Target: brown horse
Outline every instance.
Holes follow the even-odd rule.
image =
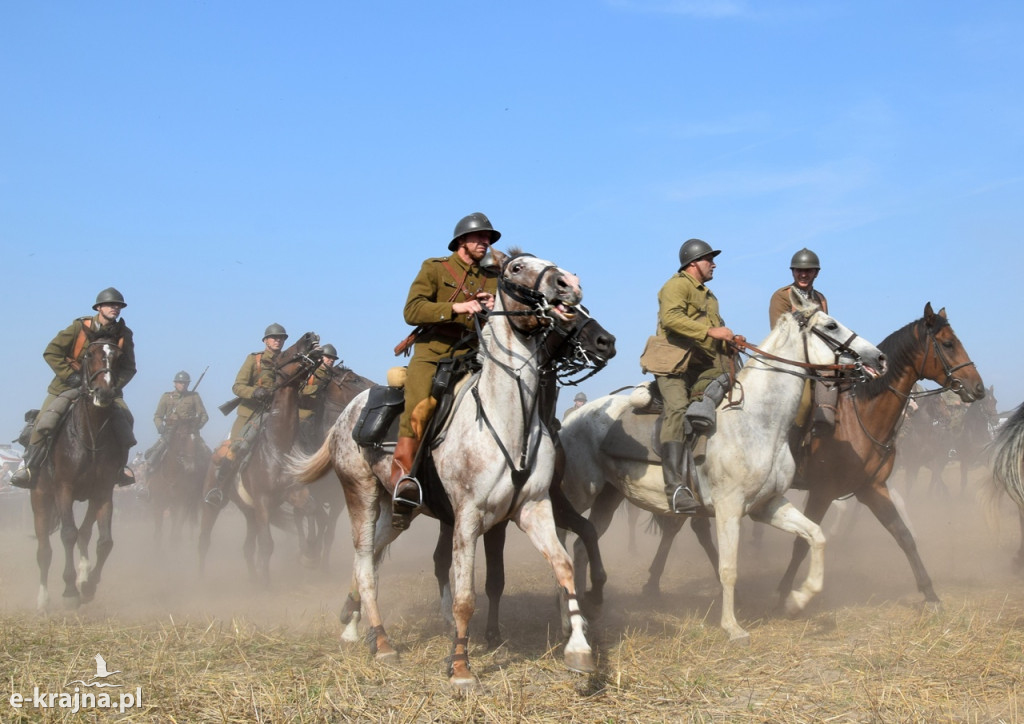
[[[205,475],[210,463],[212,453],[197,431],[191,425],[179,424],[165,433],[166,448],[156,462],[148,466],[147,475],[154,526],[154,539],[157,546],[161,544],[164,518],[166,513],[170,518],[170,539],[172,546],[180,543],[183,525],[188,520],[193,527],[197,521]]]
[[[889,360],[889,370],[879,378],[855,385],[839,397],[834,435],[812,438],[811,445],[800,452],[794,488],[809,491],[804,515],[819,524],[834,500],[851,494],[868,507],[899,544],[910,563],[919,589],[930,606],[941,605],[912,536],[893,503],[886,484],[893,467],[897,434],[915,382],[926,378],[954,391],[967,403],[981,399],[987,394],[981,377],[947,320],[944,308],[936,314],[929,303],[925,307],[924,316],[890,335],[878,345]],[[796,539],[790,564],[778,587],[783,597],[791,591],[797,570],[809,550],[805,541]]]
[[[306,487],[317,507],[315,516],[298,515],[297,525],[304,552],[311,565],[318,565],[322,571],[328,571],[330,552],[334,541],[338,519],[345,508],[344,491],[335,477],[329,475]],[[328,382],[317,396],[314,404],[313,415],[301,427],[299,447],[308,454],[316,451],[325,440],[328,433],[343,410],[360,392],[375,386],[374,382],[344,366],[330,367]]]
[[[251,580],[265,588],[269,586],[269,564],[274,546],[270,528],[283,503],[288,502],[293,508],[310,514],[312,510],[308,491],[305,486],[296,484],[291,476],[285,472],[285,459],[296,443],[298,432],[298,392],[321,358],[318,335],[308,332],[280,354],[275,369],[275,384],[269,406],[262,410],[259,430],[251,452],[227,493],[244,514],[248,527],[243,549]],[[200,574],[204,573],[211,532],[220,510],[217,506],[203,505],[199,541]],[[207,472],[204,494],[215,485],[216,468],[211,464]]]
[[[40,582],[37,604],[41,611],[48,605],[47,579],[52,556],[50,537],[55,523],[59,522],[61,540],[65,548],[64,587],[63,595],[66,606],[73,607],[93,599],[105,563],[113,547],[112,528],[112,492],[127,459],[128,450],[117,434],[117,416],[122,414],[114,403],[120,392],[113,371],[122,352],[117,343],[124,323],[120,320],[114,324],[94,329],[86,328],[87,346],[82,358],[82,380],[77,396],[60,427],[55,431],[47,461],[40,467],[38,479],[31,493]],[[75,524],[73,505],[75,501],[89,501],[81,526]],[[94,522],[98,529],[95,563],[90,569],[88,551]],[[77,543],[80,559],[76,569],[73,549]]]

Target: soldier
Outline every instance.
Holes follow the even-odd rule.
[[[63,393],[76,389],[82,384],[81,361],[87,347],[85,343],[85,328],[96,330],[104,326],[115,324],[126,305],[123,295],[116,288],[110,287],[99,292],[93,305],[96,315],[77,318],[66,328],[57,334],[46,347],[42,357],[56,374],[47,389],[48,394],[33,427],[24,463],[12,477],[11,484],[23,488],[33,488],[38,467],[46,457],[53,429],[41,430],[38,421],[54,400]],[[133,333],[124,325],[118,343],[121,350],[114,372],[116,392],[114,422],[117,435],[124,448],[124,459],[122,466],[127,463],[129,449],[136,443],[133,433],[133,418],[123,399],[121,390],[136,374]],[[125,470],[120,480],[115,481],[117,485],[129,485],[135,481]]]
[[[417,326],[413,355],[408,366],[405,388],[405,407],[400,419],[399,435],[393,459],[389,484],[393,494],[393,526],[399,529],[407,528],[413,513],[422,503],[422,493],[418,481],[409,475],[420,444],[422,430],[413,429],[413,412],[417,405],[430,396],[433,378],[440,359],[474,352],[477,347],[473,315],[493,308],[497,279],[485,274],[480,265],[490,246],[502,236],[483,213],[473,213],[458,221],[448,248],[453,253],[447,257],[427,259],[410,287],[404,310],[405,322]]]
[[[573,406],[567,409],[563,415],[562,422],[566,421],[570,415],[582,406],[587,403],[588,399],[586,394],[582,392],[575,394]]]
[[[265,345],[264,350],[248,355],[236,376],[232,391],[241,400],[237,407],[237,416],[227,440],[223,441],[213,455],[212,462],[216,470],[216,485],[206,494],[205,503],[215,507],[221,507],[227,501],[222,490],[234,478],[239,462],[247,451],[246,432],[256,428],[249,424],[252,417],[267,407],[272,399],[275,380],[274,362],[288,336],[284,326],[272,322],[266,329],[262,340]]]
[[[656,336],[677,349],[676,358],[669,367],[654,371],[664,402],[662,428],[660,436],[663,474],[668,506],[674,513],[693,514],[700,506],[687,484],[685,414],[690,403],[701,398],[709,384],[726,371],[725,363],[729,352],[727,342],[737,337],[725,324],[719,312],[718,300],[705,284],[712,279],[716,264],[714,259],[720,252],[701,239],[689,239],[679,249],[680,270],[664,284],[658,294],[659,310]]]
[[[179,428],[187,432],[197,433],[207,423],[209,418],[201,398],[197,391],[189,391],[190,375],[185,371],[179,371],[173,378],[174,390],[162,394],[153,418],[156,429],[160,437],[157,442],[145,455],[155,466],[166,447],[166,435]]]
[[[300,424],[312,418],[315,410],[316,398],[332,378],[333,367],[338,360],[338,353],[333,344],[324,344],[322,348],[323,354],[322,361],[309,377],[306,383],[300,391],[299,404],[299,414]]]
[[[819,304],[824,312],[829,312],[826,296],[812,286],[820,271],[820,261],[816,253],[804,247],[793,255],[790,266],[794,281],[792,285],[783,286],[772,295],[769,306],[769,318],[772,329],[782,314],[792,311],[791,289],[809,301]],[[819,379],[814,381],[808,394],[812,395],[813,405],[811,415],[811,431],[814,436],[829,433],[835,427],[835,416],[838,403],[838,387]],[[796,424],[801,428],[806,424],[806,415],[802,415]]]
[[[820,262],[818,256],[811,250],[804,248],[793,255],[790,266],[793,277],[793,284],[784,286],[776,291],[771,298],[769,308],[770,327],[773,328],[779,317],[784,313],[792,311],[792,305],[789,294],[792,289],[805,298],[820,305],[823,311],[828,312],[828,306],[826,297],[814,288],[813,284],[820,271]]]

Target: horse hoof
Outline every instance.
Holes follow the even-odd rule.
[[[79,608],[81,601],[80,597],[77,595],[72,596],[67,596],[63,597],[63,604],[65,609],[72,610]]]
[[[479,680],[467,670],[465,672],[452,675],[449,680],[450,685],[459,693],[465,694],[476,690],[479,686]]]
[[[570,652],[566,651],[564,655],[564,661],[566,665],[571,671],[582,674],[593,674],[596,670],[596,663],[592,652]]]
[[[940,600],[933,601],[925,601],[923,605],[923,609],[926,613],[933,614],[937,614],[943,612],[943,606]]]
[[[734,634],[730,634],[730,644],[737,647],[741,647],[745,648],[750,646],[750,636],[748,632],[744,631],[742,633]]]
[[[399,662],[399,654],[394,650],[389,648],[387,651],[378,651],[375,655],[375,659],[378,663],[395,664]]]

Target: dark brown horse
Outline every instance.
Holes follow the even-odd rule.
[[[989,387],[985,397],[975,403],[958,407],[949,407],[936,395],[920,399],[918,410],[909,416],[905,424],[905,433],[899,441],[899,452],[896,465],[904,469],[908,491],[917,479],[921,468],[930,472],[929,492],[934,495],[948,496],[948,490],[942,479],[942,473],[950,462],[959,463],[960,495],[965,498],[968,488],[968,478],[971,469],[984,464],[987,450],[992,441],[992,430],[998,416],[994,387]]]
[[[345,507],[344,491],[335,476],[328,476],[306,487],[317,507],[315,515],[299,517],[297,523],[305,554],[311,565],[318,565],[321,570],[328,571],[330,553],[335,538],[337,522]],[[318,449],[343,410],[354,397],[364,390],[374,386],[374,382],[343,366],[336,366],[329,369],[329,378],[315,400],[312,417],[302,424],[300,446],[306,453],[311,453]]]
[[[935,314],[930,303],[925,306],[924,316],[890,335],[878,346],[889,360],[889,369],[879,378],[855,385],[840,396],[834,434],[815,438],[798,456],[797,477],[792,486],[809,492],[804,514],[819,524],[834,500],[851,495],[867,506],[898,543],[909,561],[919,589],[930,606],[941,605],[912,536],[893,503],[886,484],[893,467],[897,434],[915,382],[926,378],[956,392],[965,403],[981,399],[987,394],[981,377],[947,320],[944,308]],[[790,564],[779,586],[780,594],[786,595],[792,588],[796,573],[808,550],[807,543],[797,538]]]
[[[161,545],[164,518],[167,514],[170,519],[170,541],[173,546],[180,543],[183,525],[187,521],[194,526],[198,518],[198,512],[202,497],[204,478],[210,463],[212,452],[191,424],[180,423],[165,433],[166,447],[157,461],[148,465],[147,478],[154,525],[154,539],[157,546]]]
[[[287,502],[296,510],[312,513],[308,490],[294,481],[284,470],[286,458],[296,443],[299,425],[298,410],[299,391],[312,371],[320,363],[319,336],[309,331],[276,358],[280,360],[275,366],[275,385],[269,406],[263,410],[257,437],[247,461],[243,462],[235,481],[226,492],[244,514],[248,527],[243,549],[251,580],[265,588],[269,586],[269,564],[274,545],[270,527],[282,504]],[[211,532],[220,510],[217,506],[203,505],[199,541],[200,572],[204,572]],[[211,464],[207,472],[204,492],[208,492],[215,484],[216,469]]]
[[[65,586],[63,595],[66,606],[73,607],[93,599],[105,563],[113,547],[112,528],[112,492],[116,481],[121,477],[128,450],[116,432],[118,415],[124,414],[114,403],[121,391],[116,385],[115,364],[122,353],[116,341],[122,336],[123,320],[97,329],[85,328],[87,344],[82,360],[82,380],[77,396],[60,427],[55,431],[47,461],[40,467],[38,479],[31,493],[40,582],[37,604],[41,611],[48,605],[47,577],[52,557],[50,535],[55,523],[59,523],[61,540],[65,550],[64,582]],[[87,509],[80,526],[75,523],[73,505],[75,501],[88,501]],[[94,566],[90,568],[88,551],[94,522],[98,529]],[[76,569],[73,549],[77,543],[80,559]]]

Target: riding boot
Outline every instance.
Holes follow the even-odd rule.
[[[45,458],[46,452],[46,447],[45,443],[40,443],[35,445],[29,445],[26,450],[22,464],[11,477],[10,482],[12,486],[26,489],[30,489],[34,487],[36,480],[36,474],[39,467]]]
[[[662,442],[662,465],[666,496],[669,509],[675,513],[688,515],[697,512],[701,507],[687,484],[687,469],[688,465],[686,443],[679,441]]]
[[[413,462],[420,444],[420,439],[411,437],[399,437],[394,451],[390,477],[390,486],[392,490],[392,526],[400,531],[408,528],[413,514],[422,504],[422,491],[418,480],[411,475]]]
[[[235,475],[237,468],[237,459],[229,444],[224,441],[213,455],[213,463],[215,470],[215,484],[204,498],[204,502],[212,507],[219,508],[223,507],[227,501],[224,491]]]

